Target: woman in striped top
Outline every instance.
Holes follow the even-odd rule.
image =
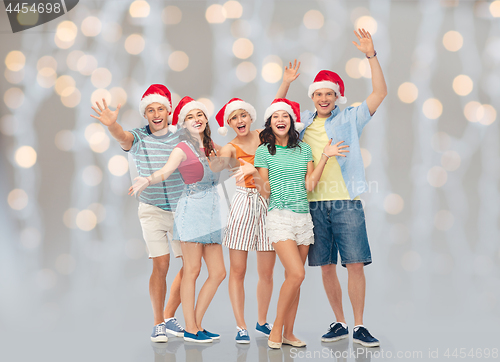
[[[268,345],[272,348],[280,348],[282,343],[303,348],[306,344],[293,335],[293,330],[300,294],[300,286],[305,276],[304,264],[308,253],[309,245],[314,242],[313,229],[306,192],[313,190],[318,182],[328,159],[333,156],[344,156],[347,146],[331,145],[331,139],[326,146],[319,164],[314,167],[310,146],[299,141],[296,125],[300,130],[300,108],[298,103],[283,98],[274,100],[271,106],[266,110],[265,117],[266,121],[265,128],[260,135],[261,144],[256,151],[254,165],[263,181],[263,186],[258,190],[263,196],[270,199],[267,218],[267,234],[285,270],[285,280],[280,291],[275,322],[269,336]],[[246,164],[246,169],[251,170],[250,164]]]

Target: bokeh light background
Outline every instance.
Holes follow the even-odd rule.
[[[126,130],[146,124],[138,112],[139,99],[150,83],[165,83],[173,93],[174,106],[186,94],[204,103],[210,111],[212,128],[217,129],[213,115],[232,97],[239,97],[253,104],[261,116],[278,89],[285,64],[295,58],[302,62],[300,78],[290,86],[289,98],[300,102],[303,109],[314,108],[306,91],[319,69],[332,69],[345,80],[348,105],[359,105],[372,90],[368,61],[352,44],[354,28],[363,27],[371,32],[390,93],[364,131],[360,143],[371,192],[363,195],[374,264],[366,269],[368,282],[365,325],[380,339],[385,350],[423,350],[425,358],[428,348],[499,348],[498,340],[492,337],[500,320],[500,197],[500,137],[499,126],[500,82],[500,1],[325,1],[257,1],[81,1],[71,12],[47,24],[13,35],[2,7],[0,28],[2,72],[0,87],[0,223],[2,234],[0,248],[0,332],[2,361],[44,360],[149,360],[155,356],[148,341],[152,316],[147,287],[150,267],[137,216],[137,201],[126,195],[130,184],[129,160],[106,129],[89,116],[91,103],[104,97],[112,108],[123,104],[118,121]],[[224,281],[207,316],[206,324],[224,335],[228,348],[216,345],[203,352],[181,348],[162,356],[208,360],[269,359],[262,344],[245,351],[234,348],[234,322]],[[297,334],[308,338],[312,350],[320,350],[319,338],[333,318],[323,289],[319,270],[308,268],[297,323]],[[255,323],[254,293],[256,282],[255,255],[250,255],[247,282],[247,324]],[[275,290],[269,316],[272,322],[283,269],[277,262]],[[344,309],[352,327],[351,309],[345,288]],[[235,135],[232,131],[224,139],[213,131],[216,142],[223,145]],[[181,263],[172,261],[169,284]],[[341,281],[346,288],[346,271],[340,271]],[[286,351],[278,357],[292,360]]]

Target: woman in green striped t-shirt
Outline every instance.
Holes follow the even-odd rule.
[[[331,139],[327,144],[319,164],[314,168],[310,146],[299,141],[297,128],[303,126],[300,122],[300,108],[298,103],[283,98],[275,99],[265,113],[266,125],[260,135],[261,143],[256,152],[254,166],[244,162],[239,175],[252,173],[261,194],[270,200],[267,218],[267,235],[285,269],[285,280],[281,288],[275,321],[269,337],[268,344],[270,348],[280,348],[282,343],[303,348],[306,344],[293,335],[293,327],[298,306],[301,284],[305,276],[304,266],[310,244],[314,243],[313,228],[306,191],[312,191],[318,182],[328,159],[336,155],[345,157],[344,153],[347,146],[331,145]]]

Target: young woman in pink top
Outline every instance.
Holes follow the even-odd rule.
[[[184,335],[184,340],[194,342],[205,343],[220,338],[220,335],[209,332],[202,327],[202,319],[215,293],[226,274],[221,246],[223,230],[220,214],[217,186],[219,182],[219,174],[212,172],[208,158],[215,153],[207,117],[208,112],[203,104],[195,101],[189,97],[184,97],[179,103],[174,112],[173,119],[173,125],[181,126],[184,134],[178,137],[181,141],[173,150],[165,166],[148,177],[139,177],[130,189],[130,194],[139,193],[148,186],[162,181],[178,168],[187,186],[179,200],[175,214],[174,233],[173,240],[181,240],[181,246],[184,259],[184,271],[181,283],[181,300],[186,325]],[[195,300],[196,281],[201,269],[202,256],[206,263],[209,275],[200,291],[196,305]]]

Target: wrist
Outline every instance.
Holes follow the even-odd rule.
[[[329,156],[325,153],[323,152],[321,157],[323,158],[324,155],[325,159],[324,157],[325,161],[326,162],[327,162],[331,156]]]
[[[377,57],[377,52],[374,50],[366,53],[365,54],[365,55],[367,59],[371,59],[375,57],[376,55]]]

